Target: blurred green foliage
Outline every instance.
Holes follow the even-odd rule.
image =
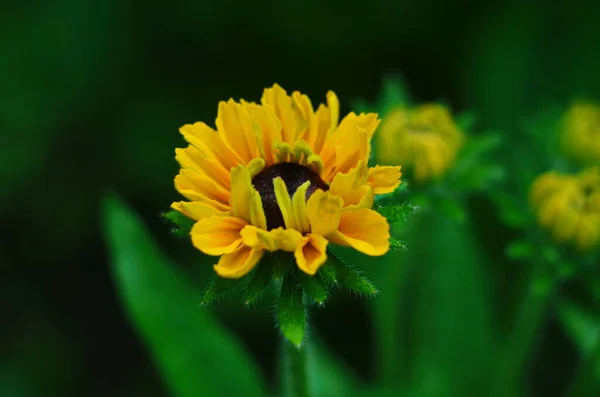
[[[342,252],[344,259],[361,267],[382,293],[366,304],[342,295],[330,297],[325,309],[315,309],[311,319],[325,348],[315,351],[315,384],[322,395],[347,395],[351,390],[366,395],[442,395],[480,393],[498,363],[532,278],[531,253],[540,251],[549,262],[563,263],[563,256],[534,233],[522,188],[534,175],[556,165],[540,145],[529,145],[528,120],[579,97],[600,98],[600,8],[594,0],[573,0],[554,3],[506,1],[448,3],[441,1],[300,2],[181,1],[172,3],[75,0],[4,2],[0,7],[0,44],[4,51],[0,68],[0,125],[4,142],[0,149],[0,196],[3,236],[0,242],[2,317],[0,396],[166,396],[173,391],[200,387],[191,381],[206,379],[206,388],[218,378],[203,375],[202,364],[216,370],[215,361],[194,360],[193,377],[180,383],[166,374],[177,369],[161,359],[182,360],[207,341],[180,327],[170,316],[189,314],[183,321],[212,333],[223,326],[235,332],[219,332],[216,341],[234,340],[226,351],[246,357],[248,387],[274,389],[277,335],[268,301],[247,310],[237,299],[223,300],[211,310],[219,321],[198,306],[214,260],[199,253],[184,239],[175,239],[159,216],[177,196],[172,186],[177,169],[173,149],[184,145],[176,129],[187,122],[214,120],[218,100],[233,98],[258,99],[263,88],[277,81],[289,90],[300,89],[316,101],[332,88],[340,96],[344,113],[354,97],[373,101],[387,72],[402,72],[415,102],[443,99],[457,111],[473,110],[478,131],[502,130],[501,162],[504,166],[506,188],[490,197],[485,191],[463,197],[454,208],[464,214],[462,223],[450,215],[426,212],[414,219],[406,230],[407,253],[393,252],[382,262]],[[547,301],[557,310],[543,312],[539,328],[534,330],[525,365],[516,373],[529,396],[593,396],[598,387],[598,325],[600,309],[600,277],[596,267],[577,277],[566,277],[553,287]],[[111,222],[123,240],[111,242],[116,247],[135,237],[139,250],[119,254],[137,284],[125,283],[113,273],[101,236],[99,202],[108,189],[119,191],[142,217],[174,263],[162,264],[163,255],[142,253],[148,243],[146,232],[116,226],[134,220],[124,208]],[[193,339],[184,355],[164,352],[156,335],[147,329],[169,325],[179,337]],[[150,300],[136,302],[132,291],[114,285],[144,289]],[[145,258],[144,269],[159,272],[147,279],[136,258]],[[147,288],[165,289],[163,294],[150,295]],[[187,282],[183,290],[167,286]],[[193,301],[188,307],[172,299]],[[168,285],[154,284],[157,276]]]

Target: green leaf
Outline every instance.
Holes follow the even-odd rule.
[[[217,395],[265,396],[265,390],[258,373],[257,366],[234,337],[215,320],[207,311],[198,307],[198,294],[175,269],[158,249],[138,217],[114,196],[103,201],[104,234],[110,253],[113,274],[126,311],[151,354],[171,394],[178,397],[189,397]]]
[[[425,390],[423,395],[465,395],[464,390],[473,391],[468,395],[486,395],[490,371],[493,360],[493,336],[491,303],[488,298],[489,288],[485,271],[488,261],[478,249],[469,222],[459,222],[441,213],[439,209],[420,211],[411,221],[411,231],[405,236],[410,249],[404,253],[393,252],[384,256],[375,280],[382,292],[378,298],[373,300],[376,336],[378,346],[381,380],[384,385],[397,387],[410,385]],[[427,389],[435,384],[437,391]],[[470,362],[470,366],[463,366],[464,362]]]
[[[589,354],[600,341],[600,316],[591,314],[572,302],[565,300],[560,305],[558,309],[558,313],[560,321],[566,332],[571,338],[575,344],[584,355]]]
[[[533,255],[534,249],[533,245],[530,241],[526,240],[517,240],[510,243],[507,247],[505,252],[508,257],[515,260],[524,260],[529,259]]]
[[[571,381],[566,395],[570,397],[589,396],[600,395],[600,316],[591,314],[572,302],[564,301],[559,307],[558,312],[559,318],[566,332],[570,337],[581,352],[582,360],[578,368]]]
[[[256,268],[248,285],[245,290],[244,303],[246,305],[251,305],[257,302],[268,288],[272,280],[273,274],[273,266],[268,255],[265,255]]]
[[[171,232],[174,235],[178,237],[185,237],[189,236],[191,229],[194,224],[193,220],[187,217],[178,211],[174,210],[170,210],[162,214],[162,217],[173,225]]]
[[[334,266],[340,286],[361,296],[368,297],[374,297],[379,292],[375,286],[357,270],[342,261],[336,256],[330,253],[328,259],[329,262]]]
[[[284,337],[296,347],[300,348],[305,335],[306,327],[306,314],[303,299],[303,293],[302,286],[296,276],[294,271],[288,271],[284,277],[279,300],[278,319],[279,327]]]

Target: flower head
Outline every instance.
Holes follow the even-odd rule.
[[[583,162],[592,163],[596,163],[600,162],[600,104],[580,102],[571,106],[564,117],[562,125],[562,137],[565,149],[568,155]]]
[[[531,186],[530,195],[530,202],[532,207],[536,212],[538,221],[541,226],[550,230],[554,239],[559,242],[572,241],[581,251],[591,249],[600,242],[600,168],[595,167],[587,169],[576,175],[561,174],[556,172],[547,172],[537,177]]]
[[[267,251],[281,250],[293,253],[298,267],[312,276],[327,259],[327,245],[331,243],[349,246],[368,255],[382,255],[389,250],[389,226],[385,218],[372,209],[375,195],[392,192],[400,183],[400,167],[368,166],[371,139],[379,122],[376,114],[349,114],[339,121],[339,101],[333,92],[327,93],[327,105],[321,104],[315,111],[308,97],[298,92],[289,95],[278,84],[265,90],[260,103],[232,100],[219,103],[215,130],[202,122],[183,126],[180,131],[189,144],[188,148],[176,150],[176,158],[182,167],[175,180],[175,187],[188,201],[174,202],[171,207],[196,221],[190,233],[193,245],[207,255],[221,256],[214,268],[221,277],[238,278],[248,273]]]
[[[412,169],[415,181],[421,183],[441,177],[452,165],[463,142],[463,134],[454,121],[447,108],[438,104],[426,104],[410,108],[399,106],[394,109],[387,115],[380,128],[376,156],[379,161],[388,164],[401,164]]]

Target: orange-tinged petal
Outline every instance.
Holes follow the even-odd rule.
[[[200,150],[205,156],[216,159],[227,169],[229,169],[244,162],[228,145],[222,138],[218,132],[201,122],[193,124],[187,124],[180,128],[180,132],[188,142]]]
[[[299,116],[292,107],[292,98],[289,97],[284,89],[276,83],[272,88],[265,89],[261,100],[261,104],[270,106],[281,123],[282,129],[282,138],[284,142],[293,143],[298,134],[298,122]]]
[[[343,212],[340,220],[338,232],[329,240],[338,244],[350,246],[359,251],[368,255],[375,256],[379,256],[385,254],[389,249],[389,226],[385,217],[370,209],[364,208],[355,211]]]
[[[266,107],[255,104],[248,104],[247,108],[253,123],[253,128],[259,147],[260,153],[269,165],[275,163],[274,143],[282,141],[281,128],[281,123],[277,118],[273,109],[269,106]]]
[[[219,161],[214,158],[206,156],[198,149],[194,146],[190,145],[185,149],[176,149],[176,159],[183,169],[190,169],[200,173],[204,174],[212,179],[221,186],[228,190],[230,187],[230,179],[229,170],[224,167]]]
[[[367,183],[367,178],[368,170],[366,164],[361,161],[358,165],[349,172],[345,174],[341,173],[336,174],[330,186],[330,191],[333,195],[341,197],[343,199],[344,207],[352,205],[359,205],[367,196],[371,196],[370,200],[364,201],[362,206],[371,207],[373,198],[372,189]]]
[[[230,212],[226,211],[221,211],[207,204],[198,201],[190,202],[181,201],[172,203],[171,208],[172,208],[180,212],[189,218],[195,220],[199,220],[213,216],[230,216]]]
[[[400,166],[376,166],[368,169],[368,176],[367,181],[373,188],[375,194],[384,194],[393,192],[401,183],[400,177],[402,175]]]
[[[330,91],[327,94],[327,106],[321,104],[315,113],[315,117],[317,126],[317,131],[315,136],[305,140],[308,142],[316,153],[321,153],[322,149],[323,149],[326,138],[334,132],[337,127],[339,118],[339,101],[334,92]]]
[[[219,133],[231,148],[242,160],[242,164],[247,164],[254,158],[258,157],[258,146],[255,134],[247,112],[239,104],[232,100],[226,102],[220,102],[216,122],[217,129]]]
[[[194,246],[203,252],[209,255],[221,255],[233,252],[243,242],[239,232],[248,224],[244,220],[234,217],[211,216],[198,221],[192,228],[190,235]]]
[[[175,179],[175,187],[183,196],[192,201],[202,201],[208,203],[216,208],[224,210],[229,209],[229,199],[230,193],[210,178],[204,175],[200,174],[188,169],[182,169]]]
[[[252,249],[241,244],[238,248],[231,253],[223,255],[214,267],[215,270],[218,275],[225,278],[238,278],[242,277],[252,270],[262,257],[264,251],[259,249]]]
[[[321,235],[326,237],[333,233],[337,230],[340,220],[343,203],[342,199],[322,190],[316,190],[311,196],[307,202],[306,207],[307,214],[311,228],[311,233]]]
[[[367,162],[369,157],[370,147],[368,132],[367,130],[361,128],[350,131],[343,136],[336,148],[336,159],[334,171],[347,173],[361,161]]]
[[[319,235],[309,234],[303,238],[301,243],[297,248],[294,253],[298,267],[307,274],[312,275],[316,274],[318,268],[324,264],[327,259],[327,255],[326,250],[328,243],[327,239]]]

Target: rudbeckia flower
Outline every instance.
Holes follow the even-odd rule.
[[[196,221],[190,232],[193,245],[206,254],[220,257],[213,269],[223,278],[239,278],[248,273],[266,252],[281,250],[293,253],[298,267],[307,274],[314,275],[327,259],[327,248],[330,243],[348,246],[368,255],[377,256],[385,254],[389,248],[389,226],[386,218],[371,209],[376,195],[392,192],[400,183],[400,166],[368,166],[372,139],[379,122],[376,114],[349,114],[339,121],[339,101],[333,92],[327,93],[327,105],[321,104],[315,111],[308,97],[298,92],[289,95],[278,84],[265,90],[260,103],[231,100],[219,103],[215,129],[202,122],[183,126],[180,131],[190,146],[176,150],[176,158],[182,168],[175,179],[175,187],[188,201],[174,202],[171,207]]]
[[[532,207],[536,212],[538,221],[541,226],[550,230],[554,239],[558,242],[574,242],[578,249],[583,251],[595,247],[600,241],[600,169],[596,167],[587,169],[576,175],[561,174],[556,172],[548,172],[538,176],[531,186],[530,195],[530,202]]]
[[[426,104],[410,108],[399,106],[391,110],[383,121],[377,138],[376,153],[376,158],[380,161],[387,164],[401,164],[405,167],[411,169],[416,182],[422,183],[439,178],[451,167],[463,142],[463,134],[454,121],[447,108],[438,104]]]
[[[579,102],[571,106],[564,117],[562,125],[562,137],[565,149],[570,156],[585,163],[600,163],[600,104],[589,103],[585,102]]]

